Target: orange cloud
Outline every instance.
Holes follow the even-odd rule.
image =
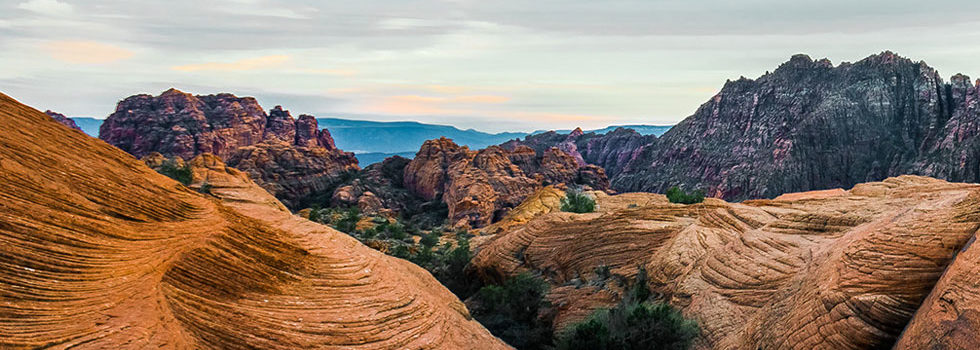
[[[187,72],[202,71],[242,71],[267,68],[278,66],[291,60],[291,56],[285,55],[272,55],[245,59],[230,62],[213,62],[207,63],[176,66],[170,68],[174,70]]]
[[[135,54],[132,51],[112,45],[93,41],[54,41],[44,44],[43,49],[54,59],[65,62],[75,64],[104,64],[130,58]]]

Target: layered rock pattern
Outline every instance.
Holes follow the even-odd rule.
[[[250,174],[257,183],[292,207],[300,206],[309,196],[333,187],[345,173],[358,170],[357,161],[353,154],[337,149],[328,130],[319,130],[315,117],[303,114],[296,120],[280,106],[273,108],[267,115],[254,98],[224,94],[196,96],[171,89],[158,96],[136,95],[123,100],[101,126],[100,138],[139,158],[155,152],[169,158],[180,157],[187,160],[204,153],[214,154],[231,165]]]
[[[58,125],[48,117],[0,94],[0,294],[0,348],[126,348],[413,349],[508,348],[469,317],[464,305],[424,270],[364,246],[347,235],[291,214],[240,171],[223,165],[217,157],[203,155],[190,161],[196,187],[208,182],[213,196],[204,196],[157,173],[120,150]]]
[[[621,280],[632,280],[641,265],[648,269],[651,290],[699,322],[703,332],[696,347],[703,349],[848,349],[888,348],[898,340],[899,349],[914,349],[953,344],[977,344],[976,315],[970,305],[976,301],[976,262],[970,248],[956,256],[980,228],[980,185],[953,183],[923,177],[903,176],[882,182],[861,184],[848,191],[828,191],[794,194],[779,200],[758,200],[735,204],[710,198],[697,205],[670,204],[659,194],[598,195],[598,213],[585,214],[550,212],[481,240],[473,266],[484,279],[497,280],[529,270],[540,274],[553,285],[551,299],[558,306],[557,325],[578,321],[596,307],[608,306],[623,296]],[[600,281],[595,269],[607,265],[615,278]],[[918,314],[909,329],[901,333],[914,314]]]
[[[425,142],[414,159],[407,164],[404,173],[404,186],[425,200],[441,199],[449,208],[449,224],[459,227],[483,227],[503,217],[508,210],[517,206],[540,187],[552,184],[574,184],[581,179],[591,181],[587,185],[606,191],[608,182],[603,172],[592,167],[580,167],[572,156],[555,148],[551,148],[538,155],[530,148],[522,148],[510,151],[495,145],[479,151],[472,151],[445,138]]]

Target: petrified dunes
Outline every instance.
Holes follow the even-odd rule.
[[[974,236],[980,226],[980,185],[952,183],[923,177],[905,176],[859,185],[850,190],[794,194],[782,200],[759,200],[733,204],[713,199],[694,205],[671,204],[661,195],[650,194],[598,195],[598,213],[580,214],[547,211],[524,224],[511,226],[482,242],[472,264],[484,278],[501,278],[529,270],[539,272],[553,285],[549,298],[557,308],[556,328],[581,319],[594,308],[613,304],[623,293],[615,277],[631,280],[643,265],[650,275],[650,288],[701,324],[702,334],[696,347],[703,349],[852,349],[887,348],[897,343],[899,349],[946,348],[974,348],[980,344],[978,333],[978,252],[975,244],[956,255]],[[600,266],[610,267],[612,278],[605,282],[597,272]]]
[[[45,115],[0,94],[0,344],[0,348],[323,348],[336,349],[507,348],[475,321],[470,320],[464,305],[424,270],[361,245],[349,236],[291,215],[240,172],[223,166],[215,157],[201,156],[191,162],[197,185],[207,181],[216,197],[201,195],[153,171],[129,155],[109,145],[62,126]]]

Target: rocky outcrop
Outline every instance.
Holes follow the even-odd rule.
[[[574,157],[580,165],[591,164],[601,167],[609,176],[614,177],[624,171],[629,163],[637,158],[644,150],[655,142],[657,137],[653,135],[642,135],[633,130],[621,127],[605,134],[585,133],[579,128],[569,134],[559,134],[553,131],[525,137],[523,140],[513,140],[500,145],[507,149],[514,150],[522,146],[528,147],[541,154],[552,147],[556,147]]]
[[[45,110],[47,111],[43,112],[58,122],[66,126],[75,130],[81,131],[82,130],[75,122],[75,121],[69,118],[64,115],[50,110]]]
[[[696,205],[670,204],[663,195],[634,193],[612,196],[596,193],[599,212],[586,214],[543,211],[525,224],[512,226],[480,242],[472,266],[484,279],[497,280],[526,271],[537,272],[553,285],[549,298],[556,307],[558,328],[581,319],[596,307],[609,306],[624,295],[621,280],[632,281],[640,266],[647,268],[651,290],[698,322],[702,330],[697,349],[777,349],[818,348],[851,349],[888,348],[897,341],[898,349],[920,349],[946,345],[956,348],[971,348],[978,340],[975,300],[977,263],[970,243],[980,227],[980,185],[955,183],[915,176],[903,176],[879,182],[861,184],[850,190],[792,194],[784,200],[756,200],[733,204],[710,198]],[[612,271],[608,282],[596,272],[600,265]]]
[[[308,196],[331,188],[347,173],[359,169],[354,155],[337,149],[328,131],[319,129],[315,118],[305,114],[296,120],[280,106],[275,106],[267,115],[254,98],[224,94],[196,96],[171,89],[158,96],[136,95],[123,100],[101,126],[100,138],[139,158],[157,152],[168,158],[179,157],[188,160],[202,153],[214,154],[229,164],[251,175],[255,181],[291,207],[298,207],[309,200]]]
[[[532,149],[525,147],[509,151],[496,145],[476,152],[457,145],[451,140],[442,138],[425,142],[416,156],[404,169],[404,186],[417,195],[427,200],[441,199],[449,208],[449,224],[458,227],[483,227],[503,217],[510,209],[515,207],[539,188],[553,184],[576,184],[579,179],[586,180],[586,184],[600,190],[607,190],[608,180],[604,178],[604,173],[592,167],[580,167],[574,157],[553,147],[537,155]]]
[[[424,270],[403,260],[390,258],[329,227],[305,220],[271,203],[273,199],[238,170],[221,165],[219,158],[203,155],[190,161],[195,189],[208,182],[212,195],[204,196],[157,173],[121,150],[60,126],[45,115],[0,94],[0,284],[0,348],[34,348],[53,347],[87,349],[148,348],[197,349],[257,348],[276,349],[316,348],[335,349],[503,349],[508,348],[469,317],[464,305]]]
[[[301,147],[274,140],[236,149],[227,159],[227,164],[245,172],[264,188],[278,197],[288,206],[292,208],[304,207],[310,196],[330,190],[347,175],[360,169],[352,153],[340,152],[322,147]]]

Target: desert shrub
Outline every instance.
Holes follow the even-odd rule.
[[[548,286],[546,282],[525,272],[508,280],[503,285],[489,285],[482,288],[472,297],[474,306],[472,310],[472,316],[493,334],[517,349],[545,349],[550,347],[552,343],[552,327],[548,317],[539,317],[539,313],[550,306],[544,298],[548,291]]]
[[[203,194],[212,195],[212,191],[213,187],[212,185],[205,181],[200,187],[198,190],[198,192]]]
[[[595,200],[580,191],[572,191],[567,192],[565,197],[561,201],[560,210],[565,212],[582,213],[589,213],[595,211]]]
[[[559,339],[557,349],[562,350],[573,350],[586,349],[590,350],[619,349],[632,350],[636,349],[675,350],[689,349],[700,331],[695,321],[686,319],[680,312],[668,304],[647,302],[651,295],[647,285],[646,271],[641,269],[636,281],[624,299],[613,308],[596,310],[587,320],[570,326]]]
[[[665,194],[671,203],[687,204],[691,204],[700,203],[704,200],[704,193],[699,190],[693,191],[689,193],[683,190],[676,186],[673,186],[667,190]]]
[[[157,171],[162,174],[175,180],[186,186],[192,182],[192,170],[187,166],[178,166],[173,160],[166,160]]]
[[[356,208],[350,208],[342,213],[339,219],[332,223],[334,227],[338,230],[342,232],[349,233],[354,233],[356,229],[357,224],[360,220],[360,211]]]

